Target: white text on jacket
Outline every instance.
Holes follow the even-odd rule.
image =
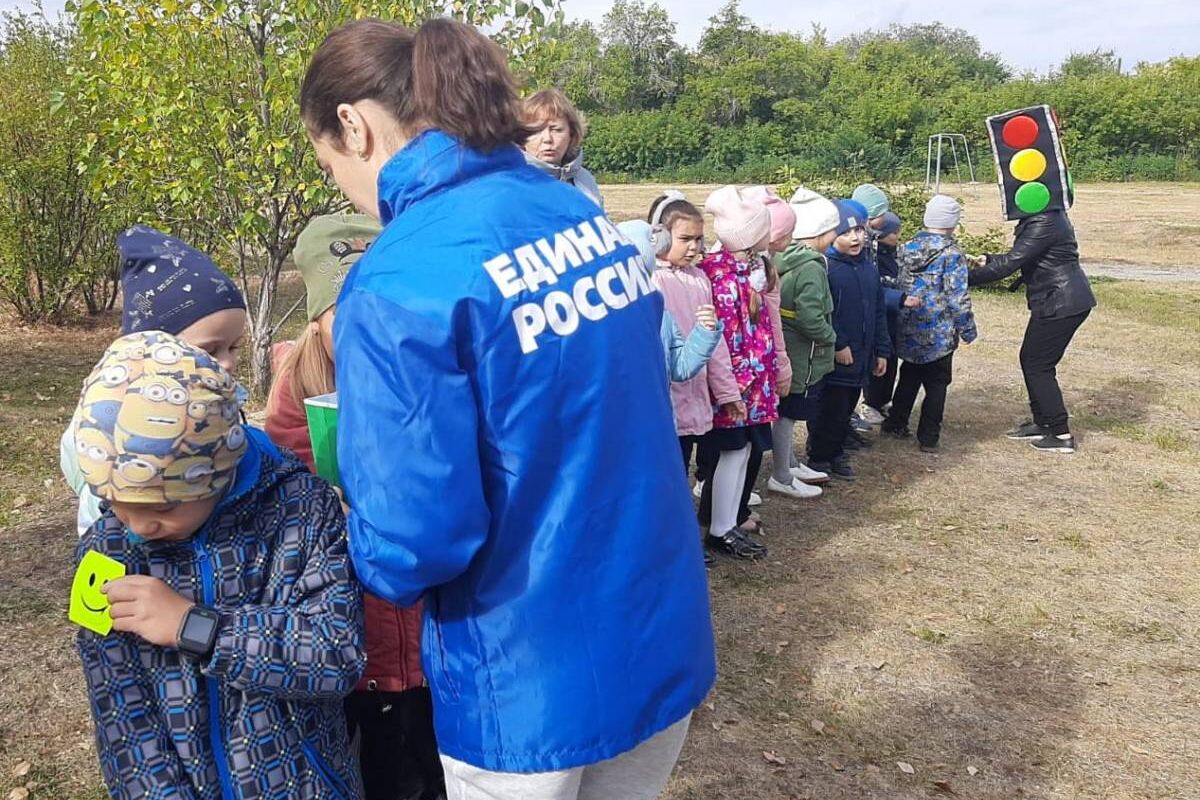
[[[654,291],[644,260],[635,251],[631,258],[604,266],[592,275],[582,275],[566,290],[554,290],[535,300],[523,303],[514,309],[512,317],[523,353],[530,353],[538,348],[538,338],[548,331],[560,337],[569,336],[577,330],[582,320],[600,321],[612,310],[618,310]],[[568,270],[585,269],[594,261],[610,254],[619,247],[632,245],[605,216],[599,215],[593,220],[516,248],[510,253],[504,253],[485,262],[483,267],[506,299],[537,292],[545,286],[558,284]]]

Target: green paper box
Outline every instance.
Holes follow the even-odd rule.
[[[309,432],[317,475],[335,486],[340,486],[337,453],[337,392],[306,399],[305,403]]]

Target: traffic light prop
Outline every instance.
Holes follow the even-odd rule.
[[[1057,116],[1048,104],[1007,112],[987,118],[986,122],[994,154],[1006,220],[1014,220],[1050,210],[1066,210],[1073,204],[1073,188],[1062,147]]]

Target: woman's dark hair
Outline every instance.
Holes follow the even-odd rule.
[[[693,204],[686,200],[670,199],[670,195],[663,194],[654,200],[650,208],[647,217],[647,223],[655,224],[655,216],[662,205],[657,223],[662,225],[668,231],[672,230],[675,223],[680,220],[685,219],[697,221],[703,223],[704,219],[702,212]]]
[[[435,19],[421,25],[416,31],[396,23],[373,20],[351,22],[330,34],[316,50],[303,80],[300,92],[301,117],[313,138],[331,137],[340,146],[343,129],[337,115],[337,105],[371,99],[388,109],[407,136],[435,127],[484,152],[506,144],[523,143],[533,131],[524,121],[514,79],[499,46],[468,25],[449,19]]]

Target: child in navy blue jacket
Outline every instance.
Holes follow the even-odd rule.
[[[855,201],[839,200],[837,204],[839,213],[838,236],[827,252],[829,282],[834,305],[833,320],[836,335],[834,372],[824,378],[820,409],[811,434],[809,466],[841,480],[854,480],[856,475],[845,453],[845,444],[850,432],[850,418],[871,375],[883,375],[892,351],[887,326],[884,291],[877,269],[864,254],[866,211]]]
[[[80,598],[95,622],[111,620],[111,632],[80,631],[77,642],[93,711],[100,768],[113,799],[137,798],[358,800],[361,796],[356,760],[349,747],[341,698],[352,690],[364,668],[361,592],[351,575],[343,516],[337,495],[290,454],[277,451],[262,432],[240,425],[233,379],[210,355],[168,334],[152,330],[117,339],[86,381],[74,425],[81,466],[90,489],[104,502],[101,517],[79,541],[80,563],[91,564],[98,553],[120,563],[126,575],[106,583],[93,570]]]

